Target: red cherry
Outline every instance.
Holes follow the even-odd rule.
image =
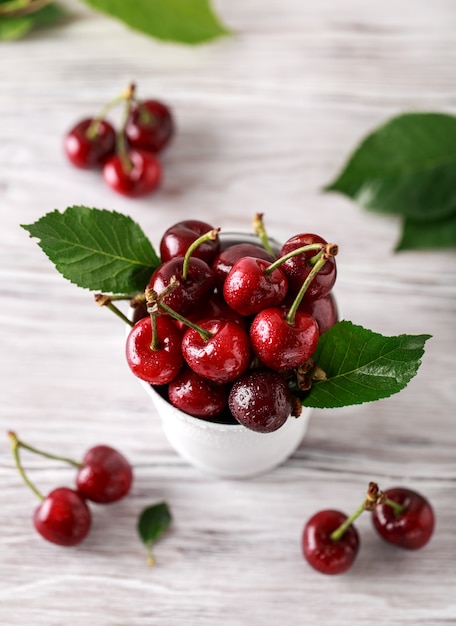
[[[316,321],[318,325],[320,334],[321,335],[338,322],[339,317],[337,305],[334,295],[331,292],[321,298],[308,302],[304,300],[299,307],[300,311],[306,312],[311,315]]]
[[[376,505],[372,514],[372,520],[375,528],[383,539],[397,546],[411,550],[419,549],[428,543],[433,533],[435,522],[434,514],[431,506],[427,499],[415,491],[400,486],[383,491],[386,498],[404,507],[402,512],[395,512],[392,506],[386,503]]]
[[[250,338],[253,351],[263,364],[274,370],[285,370],[297,368],[310,358],[317,346],[319,335],[318,325],[313,317],[307,313],[297,311],[293,325],[286,320],[287,310],[274,307],[270,307],[259,312],[252,321],[250,329]]]
[[[287,280],[283,272],[278,267],[271,272],[267,271],[271,263],[265,260],[247,256],[236,261],[226,277],[223,288],[223,295],[226,302],[232,309],[245,316],[253,315],[265,308],[278,305],[284,300],[287,292]]]
[[[229,246],[223,249],[215,258],[212,264],[212,270],[214,274],[216,282],[218,288],[222,291],[224,282],[229,272],[236,261],[243,257],[247,256],[264,259],[271,262],[275,259],[269,252],[259,245],[248,243],[244,243],[240,242]]]
[[[130,490],[133,478],[132,467],[125,457],[113,448],[105,445],[98,445],[88,450],[84,457],[76,478],[76,483],[79,493],[86,498],[97,503],[111,503],[124,497]]]
[[[211,334],[210,338],[206,340],[202,338],[199,332],[191,328],[186,331],[182,340],[182,353],[189,366],[202,377],[220,383],[233,382],[249,367],[251,355],[248,333],[236,322],[224,319],[214,319],[201,322],[200,327]]]
[[[341,538],[336,541],[331,538],[331,534],[343,524],[348,517],[343,513],[335,510],[322,510],[311,517],[305,525],[302,538],[302,548],[304,557],[312,567],[323,574],[334,575],[346,572],[352,565],[358,553],[360,541],[356,528],[352,525],[348,526]]]
[[[162,102],[155,100],[145,100],[134,105],[131,110],[125,128],[125,132],[129,145],[137,149],[143,150],[156,153],[162,150],[169,142],[174,134],[174,122],[170,109]]]
[[[213,227],[205,222],[194,220],[186,220],[173,225],[164,232],[160,242],[160,255],[162,263],[176,257],[183,257],[192,243],[206,233],[214,229]],[[215,239],[209,240],[202,243],[193,251],[192,256],[199,258],[210,264],[220,248],[220,241],[218,235]]]
[[[289,295],[293,297],[297,295],[303,283],[311,271],[313,266],[311,261],[319,251],[312,250],[298,254],[281,264],[281,269],[285,273],[288,280],[289,290]],[[313,279],[308,288],[304,296],[304,300],[310,301],[323,297],[332,289],[336,279],[336,263],[334,257],[330,257]],[[300,234],[294,236],[286,241],[279,253],[279,257],[283,256],[305,245],[318,244],[328,244],[325,240],[319,236],[314,234]]]
[[[217,318],[218,319],[229,319],[239,324],[244,328],[246,328],[246,322],[244,317],[229,307],[223,299],[217,293],[213,293],[210,299],[202,303],[201,307],[196,308],[193,313],[186,316],[188,320],[198,325],[203,321]],[[184,331],[187,329],[187,325],[177,320],[175,320],[176,325]]]
[[[150,279],[148,287],[160,295],[170,284],[173,278],[177,279],[178,284],[174,290],[163,298],[163,303],[170,307],[174,311],[182,315],[186,315],[191,312],[195,306],[200,306],[205,300],[211,296],[214,288],[215,280],[212,272],[209,266],[203,260],[193,257],[189,258],[187,277],[183,275],[184,261],[184,257],[176,257],[162,264],[155,270]]]
[[[120,194],[129,197],[140,197],[148,194],[157,188],[161,181],[162,175],[162,168],[160,163],[153,154],[145,151],[129,149],[125,155],[130,166],[126,166],[125,160],[119,154],[115,154],[106,161],[103,167],[103,176],[106,183],[114,190]]]
[[[261,368],[247,372],[235,381],[229,395],[229,409],[238,422],[253,431],[265,433],[273,432],[282,426],[290,415],[292,410],[291,395],[286,381],[277,373],[271,370]]]
[[[184,367],[175,379],[171,381],[168,387],[168,397],[171,404],[186,413],[193,416],[205,419],[215,417],[221,413],[227,405],[228,397],[228,386],[215,383],[198,375],[198,374],[188,367]]]
[[[107,120],[101,120],[95,124],[94,118],[88,118],[81,121],[72,128],[67,134],[64,141],[64,149],[67,156],[73,165],[79,168],[87,169],[101,166],[115,151],[116,139],[116,133],[112,125]],[[94,134],[87,131],[94,129]]]
[[[63,546],[73,546],[79,544],[88,534],[91,524],[91,513],[82,496],[74,490],[64,487],[60,487],[49,493],[35,510],[33,521],[35,527],[42,537],[48,541]]]
[[[140,319],[132,328],[127,338],[126,345],[126,357],[128,365],[135,376],[154,385],[161,385],[170,382],[178,373],[184,361],[181,349],[181,340],[182,334],[170,317],[156,315],[156,321],[158,345],[157,350],[151,347],[153,337],[151,320],[150,316]]]

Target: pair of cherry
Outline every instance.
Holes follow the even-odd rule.
[[[167,229],[160,241],[161,264],[153,273],[144,294],[146,307],[141,308],[126,342],[127,363],[135,375],[153,385],[166,386],[169,400],[174,406],[194,416],[208,419],[217,417],[227,408],[233,421],[260,432],[271,432],[282,426],[290,414],[298,415],[300,406],[290,392],[286,376],[296,369],[311,371],[314,365],[309,361],[316,347],[320,335],[337,321],[337,309],[331,293],[336,277],[335,255],[338,248],[315,234],[303,233],[292,237],[277,251],[272,250],[261,217],[257,214],[253,223],[260,240],[258,244],[240,242],[223,246],[219,237],[219,230],[204,222],[189,219]]]
[[[102,504],[108,504],[120,500],[129,492],[133,479],[132,467],[125,457],[112,447],[105,445],[97,445],[87,451],[81,462],[46,452],[33,447],[18,439],[15,433],[9,432],[9,436],[16,466],[24,481],[41,501],[34,513],[33,519],[34,527],[42,537],[50,542],[64,546],[73,546],[79,544],[87,535],[91,526],[91,513],[87,501]],[[44,497],[27,476],[21,463],[19,452],[21,448],[48,458],[65,462],[77,468],[76,490],[63,486],[53,490]]]
[[[96,117],[85,118],[72,127],[65,137],[64,148],[67,156],[74,166],[85,169],[101,167],[104,180],[114,191],[129,197],[138,197],[146,195],[158,187],[162,178],[162,166],[157,156],[169,143],[174,134],[175,128],[172,114],[168,106],[156,99],[139,100],[136,96],[135,85],[130,85],[122,94],[108,103]],[[107,112],[122,102],[125,105],[121,127],[116,131],[114,125],[106,118]]]
[[[353,523],[363,511],[371,511],[374,528],[385,541],[398,547],[410,550],[420,549],[428,543],[434,531],[435,521],[433,510],[428,500],[416,491],[403,487],[394,487],[381,492],[376,483],[371,481],[364,501],[358,509],[349,517],[337,510],[321,510],[311,517],[305,526],[302,537],[303,556],[313,568],[322,573],[332,575],[344,573],[353,565],[360,547],[359,533]]]

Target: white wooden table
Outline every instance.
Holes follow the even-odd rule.
[[[236,626],[402,624],[424,625],[456,624],[455,374],[455,252],[392,252],[400,227],[397,219],[366,213],[340,196],[321,193],[360,138],[390,116],[408,110],[456,111],[455,3],[451,0],[318,1],[217,0],[216,10],[237,34],[209,45],[193,48],[154,42],[72,0],[65,2],[71,13],[65,24],[0,47],[0,153],[1,391],[0,622],[6,626]],[[337,296],[342,316],[386,335],[432,333],[420,373],[401,394],[376,403],[332,411],[314,411],[306,438],[291,459],[273,472],[251,480],[217,480],[189,467],[168,445],[153,407],[124,362],[124,330],[115,317],[94,305],[90,294],[64,281],[19,224],[30,224],[48,211],[75,204],[114,209],[131,215],[157,244],[164,227],[183,218],[201,218],[227,229],[248,229],[254,212],[264,212],[269,232],[281,240],[306,229],[339,243]],[[73,170],[62,156],[62,135],[79,118],[92,113],[133,79],[141,97],[155,96],[171,104],[179,124],[177,138],[164,157],[165,181],[159,193],[141,201],[126,200],[107,189],[97,174]],[[95,443],[107,443],[122,450],[134,465],[135,483],[131,495],[115,505],[95,508],[93,530],[81,546],[66,550],[43,541],[32,529],[31,516],[37,501],[15,472],[6,433],[11,428],[33,445],[78,458]],[[385,487],[402,484],[423,492],[434,505],[438,524],[432,542],[418,553],[399,552],[375,537],[367,514],[358,521],[363,546],[352,570],[344,576],[327,578],[311,570],[301,557],[300,536],[307,517],[322,508],[356,509],[370,479]],[[142,508],[166,499],[175,518],[171,529],[155,547],[156,567],[149,568],[134,525]],[[73,469],[24,453],[25,467],[42,491],[73,482]]]

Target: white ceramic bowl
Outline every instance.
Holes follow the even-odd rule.
[[[302,414],[297,418],[290,416],[282,427],[271,433],[258,433],[239,425],[217,423],[190,416],[173,406],[148,383],[140,380],[140,383],[152,400],[161,420],[164,432],[170,444],[178,454],[192,465],[213,476],[227,478],[245,478],[270,471],[288,459],[299,446],[306,432],[311,409],[303,407]],[[223,233],[223,244],[232,243],[239,241],[245,242],[258,243],[257,236],[240,233]],[[279,244],[271,239],[271,245],[279,249]]]

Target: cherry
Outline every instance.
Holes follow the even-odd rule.
[[[279,305],[284,299],[287,293],[287,279],[283,272],[278,267],[269,272],[270,262],[262,259],[246,256],[236,261],[226,277],[223,288],[223,295],[227,304],[237,312],[245,316],[253,315],[268,307]]]
[[[336,301],[331,291],[325,296],[316,300],[310,301],[303,301],[299,306],[298,310],[308,313],[315,319],[318,325],[320,334],[321,335],[334,325],[338,321],[339,317]]]
[[[251,430],[263,433],[269,433],[275,431],[283,425],[292,412],[292,399],[287,383],[277,372],[262,368],[255,370],[248,371],[233,384],[228,400],[230,411],[237,421]]]
[[[66,487],[59,487],[50,492],[42,501],[35,511],[33,518],[34,526],[43,538],[50,542],[64,546],[73,546],[79,544],[88,534],[91,524],[91,513],[83,497],[77,492]]]
[[[342,512],[335,510],[322,510],[313,515],[305,525],[302,537],[302,548],[304,557],[312,567],[323,574],[334,575],[346,572],[352,565],[357,555],[360,543],[359,535],[352,523],[346,527],[341,535],[334,538],[334,534],[350,519]]]
[[[132,328],[128,335],[126,343],[126,357],[128,365],[135,376],[152,384],[159,385],[168,383],[177,375],[184,361],[181,349],[181,340],[182,334],[172,319],[166,316],[157,315],[151,316],[150,315],[139,320]]]
[[[133,479],[132,467],[125,457],[112,447],[105,445],[98,445],[88,450],[84,457],[76,478],[76,483],[79,493],[88,500],[99,503],[111,503],[124,497],[130,490]]]
[[[400,547],[411,550],[419,549],[428,543],[433,533],[435,522],[433,510],[428,500],[415,491],[402,487],[396,487],[384,491],[383,496],[376,505],[373,511],[372,520],[375,528],[382,538],[388,542]]]
[[[319,335],[319,331],[317,323],[313,317],[306,312],[296,311],[294,320],[290,321],[288,310],[275,307],[269,307],[259,312],[254,318],[250,327],[250,338],[253,351],[263,364],[274,370],[287,370],[297,368],[310,358],[317,346]]]
[[[67,156],[71,163],[77,167],[86,169],[100,166],[115,152],[116,138],[116,133],[113,127],[108,121],[103,119],[99,120],[92,118],[88,118],[79,122],[67,133],[64,143],[64,149]]]
[[[230,319],[240,324],[244,328],[246,328],[246,322],[244,317],[229,307],[221,296],[217,293],[213,293],[209,300],[203,302],[202,305],[187,316],[188,320],[197,324],[205,320],[217,318],[226,319]],[[176,321],[177,326],[182,329],[185,330],[187,326],[184,322]]]
[[[129,145],[135,148],[156,153],[160,152],[169,142],[174,134],[174,122],[170,109],[163,103],[157,100],[151,99],[132,104],[125,128],[126,137]]]
[[[168,385],[168,397],[171,404],[184,412],[193,416],[205,419],[215,417],[221,413],[227,405],[228,399],[228,386],[215,383],[198,375],[198,374],[188,367],[184,367],[174,380]]]
[[[292,257],[285,261],[281,266],[282,271],[286,274],[288,280],[289,292],[291,296],[298,294],[304,282],[312,270],[319,255],[309,249],[308,251]],[[336,279],[336,265],[333,253],[327,257],[326,261],[312,281],[306,291],[304,298],[306,300],[314,300],[325,296],[332,288]],[[279,253],[280,257],[288,254],[301,247],[314,244],[319,244],[323,246],[329,245],[324,239],[317,235],[303,233],[292,237],[284,243]]]
[[[168,228],[164,233],[160,242],[160,255],[162,263],[176,257],[183,257],[192,243],[209,231],[213,230],[213,226],[198,220],[184,220]],[[218,235],[213,239],[207,240],[202,243],[193,251],[192,255],[205,261],[206,263],[211,264],[215,256],[219,252],[220,246],[220,241]]]
[[[162,175],[162,168],[160,163],[154,155],[143,150],[130,149],[123,153],[117,153],[111,156],[104,164],[102,173],[105,181],[111,188],[120,194],[129,197],[141,197],[151,192],[157,188],[161,181]]]
[[[274,256],[264,248],[259,245],[250,243],[244,243],[240,242],[229,246],[223,249],[215,258],[212,264],[212,268],[218,288],[222,290],[225,279],[236,261],[243,257],[247,256],[264,259],[273,262]]]
[[[182,352],[185,360],[194,371],[204,378],[220,383],[234,382],[247,369],[250,363],[251,354],[248,334],[239,324],[231,320],[221,319],[214,319],[201,321],[200,329],[190,328],[185,332],[182,341]]]

